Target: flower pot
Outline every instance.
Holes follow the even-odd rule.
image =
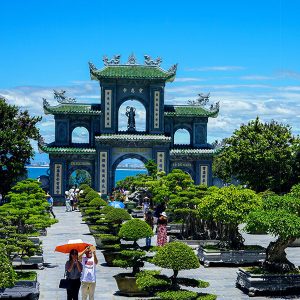
[[[118,294],[128,296],[149,296],[149,294],[148,292],[139,290],[139,289],[136,283],[136,277],[129,273],[121,273],[114,276],[113,276],[115,279],[116,280],[119,291]]]
[[[113,266],[113,260],[117,259],[117,258],[119,254],[119,252],[109,251],[102,251],[104,258],[108,266]]]

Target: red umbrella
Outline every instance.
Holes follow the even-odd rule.
[[[92,246],[92,244],[83,242],[81,239],[75,239],[73,240],[69,240],[67,244],[60,245],[56,246],[55,251],[65,253],[70,253],[71,250],[74,249],[78,251],[79,252],[81,252],[87,248],[85,247]]]

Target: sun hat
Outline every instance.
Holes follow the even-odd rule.
[[[167,216],[166,212],[162,212],[161,215],[165,217],[167,217]]]

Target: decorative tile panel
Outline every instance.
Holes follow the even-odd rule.
[[[111,128],[112,118],[111,114],[112,112],[112,90],[105,90],[105,94],[104,92],[105,97],[104,102],[105,104],[104,119],[105,128]]]
[[[208,166],[206,166],[202,165],[201,167],[200,165],[200,184],[204,185],[208,185]]]
[[[163,171],[165,171],[165,152],[157,152],[157,166],[158,172]]]
[[[54,195],[61,195],[62,191],[62,164],[55,164],[54,167]]]
[[[107,194],[107,186],[108,176],[107,172],[108,168],[108,156],[107,152],[100,152],[100,160],[99,164],[100,170],[99,175],[100,173],[100,192],[103,194]]]
[[[153,118],[154,122],[154,129],[159,129],[160,126],[159,121],[160,117],[159,119],[160,113],[160,93],[159,91],[155,91],[154,94],[154,120]]]

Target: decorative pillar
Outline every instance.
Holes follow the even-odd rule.
[[[101,194],[105,194],[106,195],[108,191],[108,153],[106,152],[100,152],[99,162],[100,160],[99,167],[100,167],[99,176],[100,181],[99,184]]]
[[[63,169],[62,164],[54,164],[54,174],[53,191],[53,196],[61,196],[62,194],[62,173]]]
[[[157,152],[156,156],[157,168],[158,172],[164,171],[165,173],[165,152],[158,151],[160,152]]]
[[[155,129],[159,129],[160,127],[160,91],[155,91],[154,94],[154,103],[153,124],[153,128]]]
[[[105,102],[104,119],[104,127],[109,129],[110,128],[112,127],[112,90],[105,90]]]
[[[209,170],[208,165],[200,165],[200,184],[203,185],[208,185],[209,175]]]

